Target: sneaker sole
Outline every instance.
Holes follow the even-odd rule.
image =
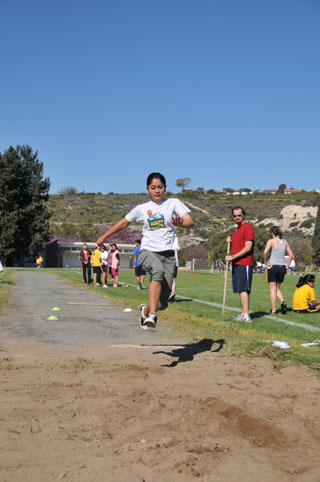
[[[147,318],[144,322],[143,326],[145,326],[149,328],[155,328],[156,324],[153,320],[149,320]]]
[[[143,330],[147,330],[148,328],[148,326],[144,325],[144,322],[146,318],[143,318],[141,314],[142,307],[144,307],[147,305],[145,304],[141,304],[139,308],[140,308],[140,326]]]

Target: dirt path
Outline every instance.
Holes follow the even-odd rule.
[[[320,376],[304,368],[291,366],[280,369],[267,359],[229,358],[223,355],[223,342],[209,340],[193,345],[166,344],[154,334],[135,331],[136,317],[122,318],[114,332],[110,324],[105,325],[106,336],[98,343],[92,327],[81,337],[73,338],[67,328],[68,338],[63,340],[61,325],[74,322],[66,318],[55,323],[55,328],[62,333],[54,337],[34,328],[34,324],[47,324],[37,311],[33,318],[22,303],[2,319],[0,364],[1,372],[0,457],[0,481],[5,482],[47,482],[63,480],[80,482],[101,481],[159,482],[192,481],[293,481],[318,482],[320,478],[319,461],[320,437]],[[66,299],[83,291],[53,277],[58,297],[61,289]],[[104,317],[115,319],[115,306],[104,307]],[[38,291],[28,295],[42,304],[42,294]],[[21,297],[23,280],[14,289]],[[81,325],[73,324],[76,331],[86,326],[84,318]],[[95,299],[106,301],[94,293]],[[28,299],[28,307],[35,305]],[[28,323],[32,336],[28,336]]]

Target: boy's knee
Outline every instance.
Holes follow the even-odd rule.
[[[162,282],[164,278],[164,270],[159,269],[155,269],[152,271],[152,275],[150,277],[151,281],[155,281]]]

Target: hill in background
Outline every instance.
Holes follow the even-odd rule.
[[[231,210],[234,205],[242,205],[248,214],[246,220],[253,224],[261,238],[261,246],[268,238],[268,228],[273,225],[279,225],[287,237],[292,241],[304,239],[310,242],[314,230],[319,194],[315,192],[302,192],[290,195],[280,194],[269,194],[255,193],[251,195],[241,196],[192,192],[183,192],[178,194],[167,193],[167,197],[177,197],[191,209],[195,225],[194,229],[190,231],[178,230],[179,239],[182,246],[193,245],[201,243],[208,251],[215,251],[214,255],[219,256],[218,250],[225,250],[224,242],[227,233],[232,231],[234,227]],[[82,241],[94,241],[102,230],[108,225],[116,222],[125,216],[135,205],[149,201],[148,195],[144,193],[119,194],[113,193],[106,194],[96,193],[79,193],[66,195],[50,195],[49,206],[53,214],[51,220],[51,228],[52,236],[61,236]],[[141,225],[132,224],[129,229],[138,235],[141,231]],[[221,242],[221,249],[216,248]]]

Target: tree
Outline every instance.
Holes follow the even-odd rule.
[[[78,192],[77,188],[71,186],[69,187],[61,188],[58,192],[59,195],[66,195],[66,196],[70,195],[74,195],[78,193]]]
[[[225,188],[223,188],[223,192],[224,191],[228,193],[233,193],[234,191],[235,190],[229,187]]]
[[[315,226],[312,241],[313,255],[313,259],[316,265],[320,267],[320,202],[318,202],[318,208]]]
[[[283,194],[285,190],[286,188],[287,190],[287,188],[286,184],[280,184],[278,188],[278,191],[277,192],[281,194]]]
[[[24,146],[9,147],[0,157],[0,239],[1,251],[6,260],[6,264],[12,264],[15,258],[20,266],[23,262],[24,256],[37,256],[49,240],[49,221],[51,214],[46,205],[50,184],[49,178],[43,178],[43,163],[39,161],[37,151],[33,153],[32,148],[28,145]]]
[[[187,177],[185,178],[180,178],[176,180],[176,186],[182,188],[182,191],[184,191],[187,185],[191,182],[191,178]]]
[[[292,233],[288,237],[288,241],[292,250],[294,254],[296,265],[299,265],[299,269],[304,268],[306,264],[312,264],[312,247],[310,239],[300,236],[292,237]]]

